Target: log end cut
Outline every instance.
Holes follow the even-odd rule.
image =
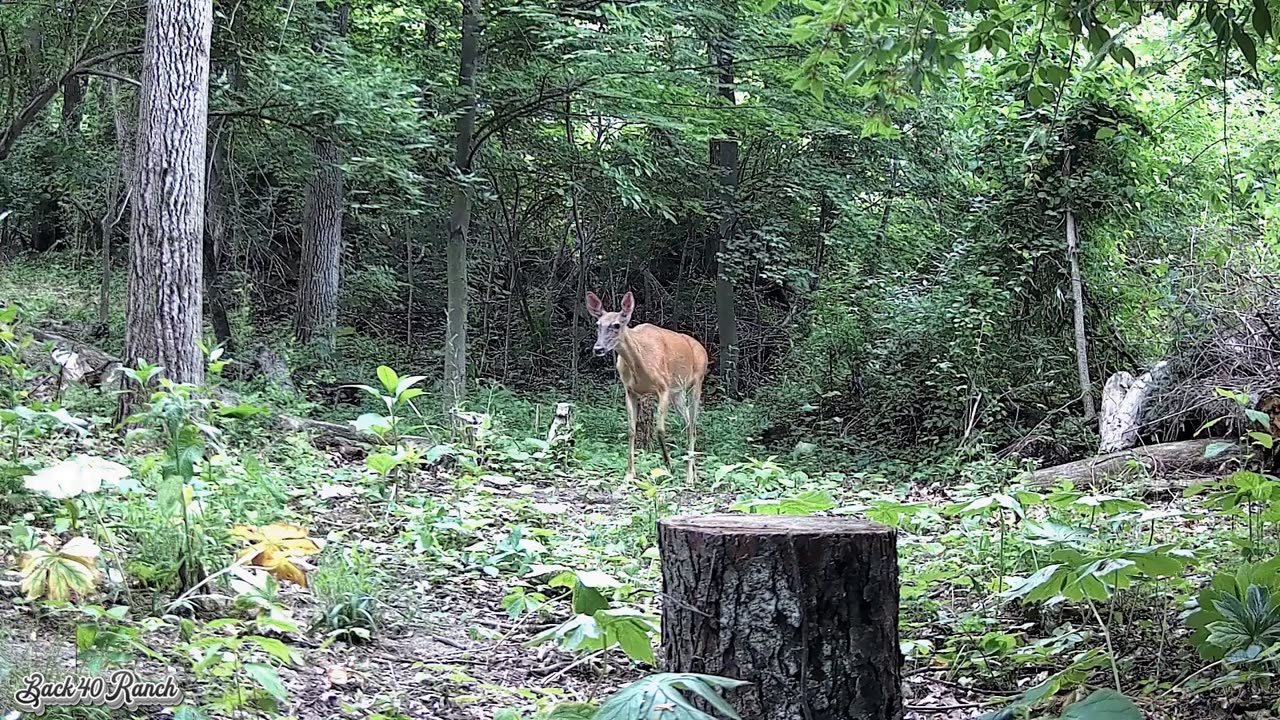
[[[750,683],[729,695],[744,720],[786,720],[827,718],[845,720],[897,720],[902,714],[898,618],[899,598],[896,532],[885,525],[844,518],[802,516],[710,515],[677,517],[661,521],[659,531],[663,578],[663,642],[666,671],[706,673],[739,679]]]

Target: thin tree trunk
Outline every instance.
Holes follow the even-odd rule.
[[[114,131],[118,158],[117,167],[108,196],[107,210],[102,223],[100,286],[97,317],[99,331],[105,334],[108,330],[113,270],[113,261],[111,243],[116,228],[123,214],[129,207],[134,183],[135,149],[136,132],[131,104],[126,100],[119,82],[110,78],[107,82],[107,92],[114,122]]]
[[[573,345],[570,357],[571,384],[572,390],[575,394],[578,386],[581,354],[583,345],[581,335],[581,314],[576,310],[585,299],[585,265],[586,261],[585,240],[578,211],[578,196],[576,178],[576,169],[578,157],[578,147],[575,139],[572,121],[572,99],[565,99],[565,136],[571,152],[569,166],[570,191],[566,233],[572,231],[578,256],[572,319],[573,328],[572,339]]]
[[[1070,267],[1073,304],[1074,334],[1078,376],[1081,390],[1081,399],[1084,406],[1084,416],[1086,420],[1093,420],[1095,416],[1094,398],[1090,375],[1088,356],[1088,344],[1086,332],[1082,277],[1079,258],[1080,252],[1078,234],[1073,212],[1068,208],[1066,215],[1067,248]]]
[[[454,191],[447,231],[447,321],[444,354],[445,358],[443,398],[446,414],[465,400],[467,371],[467,239],[470,221],[471,195],[465,183],[459,182]],[[459,84],[463,96],[461,112],[458,116],[454,168],[462,179],[471,174],[470,160],[476,115],[475,75],[479,52],[479,30],[480,0],[463,0],[462,27],[462,45],[460,61]]]
[[[712,265],[716,280],[715,299],[719,345],[719,374],[726,393],[731,397],[737,396],[738,344],[735,293],[731,269],[726,267],[724,261],[732,252],[732,240],[736,223],[734,203],[738,182],[738,142],[731,136],[725,139],[712,140],[710,146],[710,160],[718,181],[718,223],[716,231],[714,261]],[[717,93],[729,106],[735,104],[735,82],[733,52],[730,46],[732,40],[727,29],[725,33],[711,42],[711,53],[718,72]]]
[[[203,246],[205,278],[207,285],[207,303],[216,342],[229,350],[233,344],[222,272],[222,259],[225,253],[227,229],[227,210],[225,190],[225,175],[228,171],[230,133],[224,121],[219,119],[210,135],[210,143],[206,192],[206,208],[205,229]]]
[[[325,355],[333,353],[336,337],[342,251],[343,247],[342,226],[345,202],[345,193],[339,148],[331,136],[323,131],[313,139],[313,160],[312,175],[305,191],[301,257],[295,319],[295,337],[300,344],[313,344]],[[337,7],[334,19],[334,32],[339,36],[346,36],[350,4],[344,3]],[[317,42],[318,51],[322,51],[324,42]]]
[[[202,383],[205,364],[199,346],[202,327],[202,242],[204,199],[204,185],[212,0],[151,0],[146,23],[131,231],[125,359],[131,366],[143,361],[164,366],[166,376],[177,382]],[[121,394],[121,412],[129,410],[129,393]]]

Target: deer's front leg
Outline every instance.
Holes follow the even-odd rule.
[[[638,404],[638,398],[628,392],[626,394],[626,403],[628,414],[629,449],[627,473],[623,481],[632,482],[635,478],[635,459],[637,424]]]
[[[664,463],[670,471],[671,466],[671,461],[668,450],[665,426],[668,410],[671,400],[671,390],[659,392],[657,400],[655,414],[655,422],[658,439]]]

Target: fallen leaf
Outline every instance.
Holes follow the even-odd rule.
[[[304,569],[312,567],[301,559],[321,552],[318,542],[309,537],[305,529],[289,523],[275,523],[261,528],[245,525],[236,525],[230,530],[231,535],[253,543],[237,555],[237,560],[266,570],[279,579],[289,581],[302,587],[308,586]]]
[[[330,686],[344,686],[353,682],[356,678],[350,670],[344,666],[340,665],[335,665],[328,668],[325,677]]]

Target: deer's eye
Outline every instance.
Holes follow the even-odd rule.
[[[611,327],[614,329],[620,329],[621,325],[621,323],[614,322]]]

